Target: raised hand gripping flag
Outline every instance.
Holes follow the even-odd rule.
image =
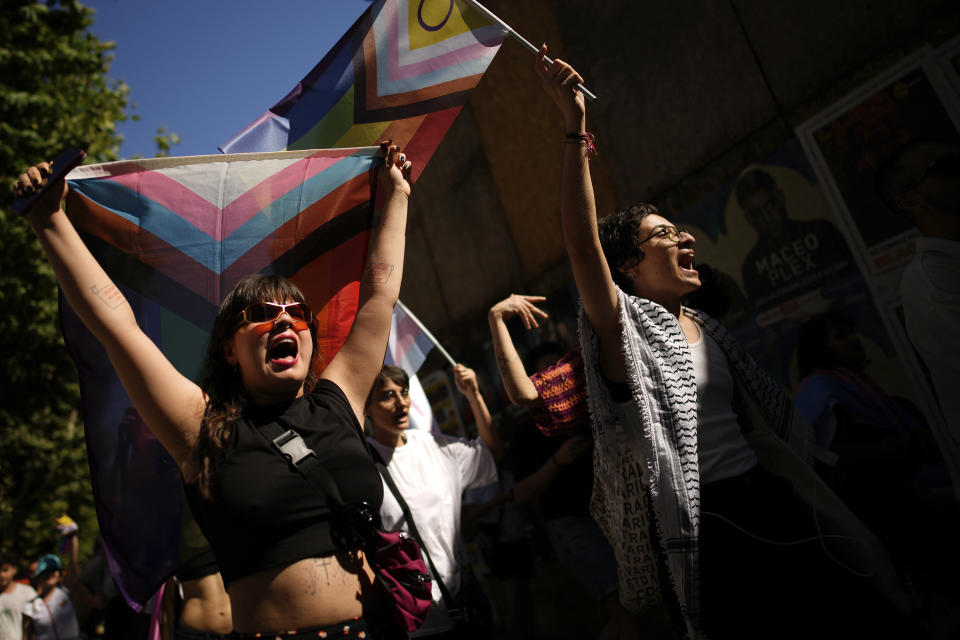
[[[356,311],[360,275],[365,260],[372,217],[370,179],[376,148],[168,158],[81,166],[70,173],[67,211],[86,243],[130,303],[141,327],[184,375],[197,380],[205,347],[220,301],[239,279],[252,272],[282,274],[298,284],[317,313],[322,363],[329,362],[347,336]],[[122,594],[135,609],[146,602],[178,567],[183,551],[180,478],[175,464],[143,424],[117,378],[102,346],[86,329],[65,301],[61,301],[63,334],[79,370],[91,477],[100,526],[112,573]]]
[[[376,0],[312,71],[288,95],[220,148],[227,153],[373,145],[390,138],[415,160],[414,177],[422,170],[499,49],[506,32],[462,0]]]

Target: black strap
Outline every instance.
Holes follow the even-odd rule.
[[[422,554],[426,557],[427,562],[443,598],[447,602],[448,612],[456,607],[456,601],[451,595],[434,564],[425,544],[419,533],[415,522],[407,504],[395,482],[387,469],[385,461],[377,450],[371,447],[370,449],[377,467],[388,487],[400,506],[410,531],[420,546]]]
[[[309,448],[301,436],[292,429],[285,429],[275,421],[255,428],[259,435],[269,442],[271,448],[287,460],[289,464],[321,494],[330,498],[334,506],[343,506],[342,498],[334,480],[318,460],[313,450]],[[448,611],[456,609],[456,601],[452,596],[441,578],[419,533],[412,515],[406,502],[391,476],[381,455],[367,441],[363,435],[359,434],[362,442],[373,459],[378,470],[400,506],[411,533],[417,541],[443,597],[447,604]]]
[[[323,496],[327,497],[333,506],[343,506],[343,502],[338,488],[333,479],[319,461],[312,449],[308,447],[302,437],[292,429],[285,429],[279,424],[274,421],[253,429],[268,441],[272,449],[280,455]]]

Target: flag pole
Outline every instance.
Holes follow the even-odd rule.
[[[488,19],[502,28],[525,48],[535,54],[539,53],[539,49],[523,37],[511,27],[476,0],[466,0],[469,4],[482,14]],[[590,91],[583,85],[578,83],[577,88],[587,97],[594,101],[598,100],[598,97]],[[549,66],[554,61],[549,57],[545,56],[544,60]]]
[[[409,319],[411,319],[417,326],[434,344],[450,364],[450,365],[454,367],[458,364],[433,335],[420,321],[415,315],[411,313],[407,307],[399,300],[395,303],[405,311]]]

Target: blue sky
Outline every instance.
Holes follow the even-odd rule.
[[[152,2],[147,0],[81,0],[96,11],[92,31],[102,40],[117,43],[109,77],[125,81],[130,87],[130,97],[141,120],[119,125],[125,139],[121,149],[121,157],[154,157],[157,148],[152,139],[158,126],[164,126],[180,135],[181,142],[170,151],[173,156],[218,154],[218,147],[284,96],[312,68],[370,4],[367,0],[167,0]]]

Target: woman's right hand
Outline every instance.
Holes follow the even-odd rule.
[[[497,303],[490,309],[489,313],[493,318],[498,316],[505,321],[517,315],[521,318],[526,329],[530,329],[539,326],[537,318],[547,318],[548,314],[536,306],[535,302],[544,302],[547,297],[516,294],[511,294],[509,297]]]
[[[13,196],[18,198],[31,196],[46,185],[48,178],[51,174],[50,163],[42,162],[28,168],[12,185]],[[67,192],[66,180],[61,180],[59,185],[54,185],[40,198],[34,204],[31,210],[31,214],[35,212],[41,215],[51,215],[60,209],[61,203]]]
[[[556,58],[548,67],[546,61],[547,44],[542,44],[535,63],[535,70],[542,80],[544,89],[557,105],[563,115],[568,133],[582,133],[585,129],[585,101],[583,93],[577,88],[577,84],[582,84],[583,79],[570,64]]]

